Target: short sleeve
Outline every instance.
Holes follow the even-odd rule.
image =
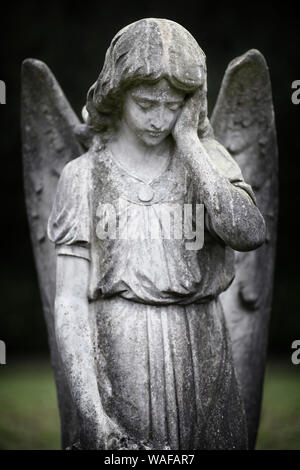
[[[202,142],[211,159],[216,165],[223,175],[237,188],[252,202],[256,205],[256,199],[253,191],[250,185],[245,182],[240,168],[239,166],[224,147],[219,142],[212,138],[207,138],[202,140]]]
[[[65,165],[59,180],[52,210],[48,222],[47,236],[55,245],[57,254],[69,255],[83,258],[90,259],[89,251],[90,247],[90,220],[89,187],[89,169],[82,156]]]

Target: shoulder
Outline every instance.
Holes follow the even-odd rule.
[[[60,177],[57,188],[57,193],[62,193],[63,197],[66,197],[67,195],[72,199],[77,196],[80,197],[84,194],[88,192],[90,185],[89,183],[92,164],[92,155],[87,152],[87,153],[70,161],[64,166],[62,171]]]
[[[208,154],[210,158],[217,166],[222,173],[231,180],[241,180],[243,179],[241,171],[239,166],[226,149],[223,145],[219,143],[216,139],[208,137],[201,140],[202,143]]]
[[[88,174],[90,166],[90,154],[85,154],[66,164],[61,174],[58,184],[51,213],[48,222],[48,235],[49,239],[57,244],[66,244],[68,245],[80,242],[88,243],[89,239],[89,201],[90,187]]]
[[[91,185],[90,184],[90,171],[92,159],[92,155],[88,152],[87,153],[68,162],[63,168],[57,186],[55,200],[55,205],[58,207],[66,207],[72,205],[77,205],[88,198]]]
[[[61,175],[61,177],[66,178],[73,179],[71,178],[77,177],[84,173],[85,174],[91,169],[92,165],[92,154],[88,152],[72,160],[66,164],[63,168]]]
[[[240,189],[249,196],[251,201],[256,205],[256,199],[253,191],[250,185],[245,182],[243,177],[242,172],[238,164],[232,157],[226,149],[226,148],[213,138],[206,138],[201,141],[211,159],[226,178],[228,178],[230,182]]]

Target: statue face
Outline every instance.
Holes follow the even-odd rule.
[[[147,146],[154,146],[159,144],[170,134],[179,114],[185,98],[185,93],[177,90],[170,86],[166,79],[162,79],[154,84],[142,84],[127,91],[123,108],[122,123],[130,133],[132,133]]]

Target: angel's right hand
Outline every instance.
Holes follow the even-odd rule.
[[[90,449],[105,450],[114,449],[118,448],[118,445],[121,438],[122,434],[117,424],[103,412],[100,417],[96,418],[95,417],[86,419],[83,420],[80,426],[80,449]]]

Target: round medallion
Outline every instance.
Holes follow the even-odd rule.
[[[154,196],[154,192],[150,185],[144,185],[139,189],[138,196],[141,202],[148,202],[152,200]]]

